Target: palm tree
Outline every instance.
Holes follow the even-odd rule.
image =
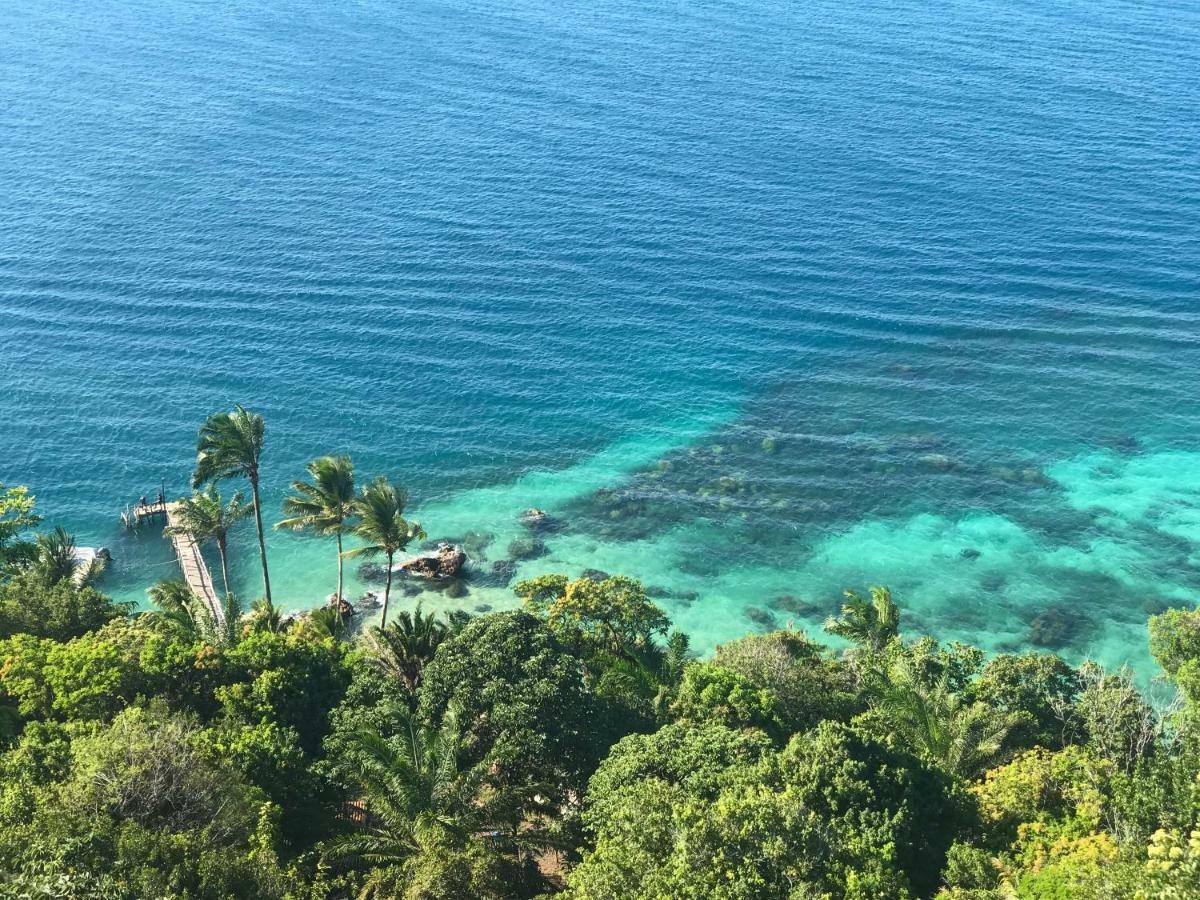
[[[286,630],[286,624],[283,619],[281,610],[277,607],[266,597],[259,597],[251,605],[251,612],[249,618],[249,627],[251,631],[260,632],[280,633]]]
[[[423,669],[432,659],[437,648],[449,634],[449,627],[433,613],[423,615],[419,603],[413,614],[404,609],[399,613],[395,622],[388,626],[373,628],[365,637],[365,642],[372,661],[378,669],[402,682],[413,696],[420,685]]]
[[[215,620],[206,603],[200,598],[195,596],[185,582],[178,580],[162,580],[148,589],[149,600],[156,610],[152,615],[178,629],[192,639],[209,641],[214,644],[230,646],[237,644],[240,634],[242,610],[241,603],[233,593],[227,593],[223,601],[224,625]]]
[[[274,527],[302,531],[310,531],[322,536],[335,535],[337,543],[337,600],[343,599],[343,574],[342,539],[354,510],[354,477],[352,460],[347,456],[324,456],[310,462],[307,467],[313,482],[293,481],[292,488],[297,494],[283,500],[283,511],[289,516],[277,523]]]
[[[826,631],[850,641],[871,652],[876,653],[884,649],[899,633],[899,611],[891,596],[889,588],[884,587],[870,587],[870,603],[854,591],[846,591],[841,617],[827,619],[824,626]]]
[[[52,585],[71,578],[78,587],[84,587],[95,581],[104,570],[106,561],[95,556],[81,569],[76,555],[77,547],[74,536],[61,527],[56,527],[51,533],[38,535],[34,541],[32,570],[45,584]]]
[[[196,466],[193,475],[193,487],[231,477],[245,477],[249,481],[252,493],[265,596],[270,601],[271,595],[261,511],[261,502],[259,486],[260,461],[264,445],[265,426],[262,417],[251,413],[238,404],[233,412],[211,414],[200,428],[197,446]]]
[[[164,535],[184,534],[200,544],[212,539],[216,543],[220,558],[225,594],[230,594],[230,581],[227,560],[227,545],[228,533],[237,523],[251,514],[255,508],[245,504],[242,492],[235,492],[226,505],[216,485],[212,483],[205,492],[194,492],[192,497],[179,501],[175,508],[174,517],[179,524],[164,528]]]
[[[366,824],[356,832],[330,841],[325,848],[325,858],[368,870],[360,898],[401,896],[414,863],[424,854],[436,854],[451,846],[464,846],[489,824],[489,807],[483,789],[488,768],[483,763],[461,772],[458,767],[459,733],[453,716],[447,716],[440,729],[420,728],[409,718],[396,739],[388,740],[370,731],[356,735],[356,765],[348,778],[367,810]]]
[[[387,571],[381,621],[381,627],[386,625],[395,554],[406,548],[410,541],[424,539],[426,535],[419,523],[406,521],[402,515],[407,499],[404,493],[391,484],[385,477],[379,476],[363,489],[355,501],[354,509],[359,521],[352,532],[366,542],[365,546],[354,548],[343,553],[344,558],[385,554],[387,561]]]
[[[967,778],[981,774],[1001,752],[1010,731],[1023,720],[1022,713],[997,710],[980,701],[970,702],[949,689],[948,676],[944,675],[933,685],[926,684],[907,661],[900,660],[890,668],[888,681],[882,686],[873,707],[914,752],[929,759],[950,773]]]
[[[200,619],[200,611],[203,604],[197,603],[197,599],[185,582],[178,580],[161,580],[150,587],[147,592],[151,604],[154,608],[153,616],[169,624],[192,637],[200,637],[203,629]]]
[[[341,611],[336,606],[324,606],[309,611],[300,621],[300,625],[310,633],[322,638],[340,638],[347,632],[347,623]]]

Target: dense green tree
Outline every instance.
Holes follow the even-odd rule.
[[[195,492],[192,497],[181,500],[175,506],[174,517],[177,524],[164,528],[164,535],[184,534],[200,544],[213,541],[218,548],[225,594],[231,593],[228,563],[228,534],[236,524],[255,512],[252,507],[244,504],[242,492],[236,492],[226,503],[222,498],[218,488],[214,482],[206,490]]]
[[[1010,737],[1010,746],[1026,749],[1035,746],[1058,749],[1064,746],[1068,718],[1081,686],[1078,674],[1057,655],[1031,652],[1022,655],[1002,654],[987,663],[973,689],[974,695],[992,708],[1011,713],[1024,713],[1027,719],[1016,725]]]
[[[341,701],[351,675],[345,661],[345,646],[332,639],[319,640],[302,634],[280,633],[263,630],[249,633],[240,643],[224,652],[223,676],[227,683],[215,690],[226,716],[242,724],[272,723],[295,731],[306,754],[316,755],[330,727],[330,713]]]
[[[443,643],[425,670],[418,708],[423,721],[436,725],[453,708],[461,727],[463,759],[470,764],[487,761],[499,783],[517,786],[538,784],[556,802],[565,803],[568,797],[579,797],[591,772],[616,735],[609,734],[611,724],[585,686],[581,664],[562,645],[542,620],[521,610],[480,615],[456,635]]]
[[[35,499],[25,486],[7,486],[0,481],[0,578],[11,566],[20,567],[31,559],[34,551],[33,543],[23,538],[25,532],[35,528],[41,523],[41,517],[35,513]]]
[[[0,638],[25,634],[65,641],[101,627],[111,621],[122,619],[128,614],[128,605],[116,603],[90,586],[77,586],[71,578],[48,582],[36,573],[23,570],[0,584]]]
[[[337,552],[337,597],[339,601],[343,598],[343,537],[354,514],[355,489],[353,465],[350,456],[321,456],[306,465],[312,482],[294,481],[291,486],[295,494],[283,500],[283,511],[287,517],[276,524],[276,528],[310,532],[322,536],[335,536]]]
[[[0,642],[0,683],[24,719],[101,720],[114,716],[139,696],[170,696],[190,685],[196,675],[196,651],[190,642],[181,642],[176,635],[165,634],[142,623],[117,620],[94,632],[63,643],[21,634]]]
[[[799,632],[775,631],[765,634],[750,635],[719,645],[713,657],[715,664],[738,674],[759,688],[770,691],[775,700],[775,712],[789,733],[804,731],[825,720],[847,721],[865,709],[865,704],[855,687],[852,673],[843,662]]]
[[[666,635],[670,622],[665,613],[648,599],[640,582],[622,575],[599,580],[584,578],[569,581],[553,575],[517,584],[516,590],[533,610],[544,614],[550,626],[564,643],[579,653],[600,652],[637,659],[652,649],[656,637]]]
[[[644,782],[651,782],[655,790],[665,795],[677,795],[679,799],[706,802],[715,801],[729,773],[752,768],[773,750],[772,744],[761,731],[729,728],[721,724],[680,722],[667,725],[653,733],[628,735],[617,742],[589,781],[584,819],[589,831],[598,831],[617,818],[627,790]]]
[[[287,883],[275,850],[275,815],[264,798],[199,749],[197,726],[163,711],[131,708],[94,732],[77,734],[70,740],[69,761],[61,758],[36,781],[34,802],[24,809],[4,808],[0,840],[0,892],[19,897],[48,884],[69,885],[64,896],[92,896],[96,885],[105,885],[104,896],[127,898],[161,897],[252,898],[281,896]]]
[[[769,753],[754,766],[733,765],[717,778],[717,796],[691,796],[666,788],[660,778],[632,779],[611,792],[600,787],[604,801],[588,813],[588,824],[595,836],[595,846],[568,878],[568,896],[575,898],[733,898],[822,897],[867,898],[924,896],[935,889],[951,840],[964,823],[963,803],[945,777],[915,758],[837,724],[826,723],[807,735],[795,737],[783,752]],[[607,762],[595,779],[606,778]]]
[[[386,577],[381,622],[381,628],[386,625],[395,556],[412,541],[424,539],[426,536],[419,523],[405,521],[403,514],[407,499],[406,495],[381,475],[363,488],[354,503],[354,513],[359,521],[352,531],[365,545],[344,552],[343,557],[369,556],[383,554],[386,559]]]
[[[211,414],[199,429],[196,461],[193,476],[193,487],[197,488],[205,484],[233,477],[245,477],[251,487],[265,598],[270,602],[271,593],[261,509],[260,484],[260,463],[264,448],[265,428],[263,418],[238,405],[232,412]]]
[[[671,713],[678,720],[697,724],[706,723],[720,724],[730,728],[757,728],[777,739],[782,739],[786,730],[779,718],[776,699],[771,691],[761,688],[735,671],[710,663],[692,662],[685,670]]]

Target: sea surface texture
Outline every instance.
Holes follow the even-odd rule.
[[[1034,646],[1144,667],[1147,614],[1200,599],[1200,6],[1185,2],[702,2],[267,2],[216,5],[198,0],[29,0],[0,7],[0,480],[31,485],[46,516],[115,555],[104,589],[143,602],[147,584],[176,572],[167,543],[152,529],[125,533],[117,515],[141,494],[186,492],[199,422],[239,401],[267,418],[266,513],[274,521],[287,485],[316,454],[350,452],[362,477],[384,472],[405,484],[430,537],[466,540],[472,558],[467,579],[438,590],[399,585],[400,604],[477,610],[516,602],[496,563],[517,556],[516,577],[591,569],[640,577],[701,650],[741,633],[789,624],[817,633],[845,589],[890,584],[907,627],[1000,650]],[[276,598],[290,609],[315,606],[335,587],[333,542],[276,533],[268,536]],[[248,599],[260,590],[251,528],[233,539],[234,582]],[[533,537],[516,520],[526,506],[547,509],[558,528]]]

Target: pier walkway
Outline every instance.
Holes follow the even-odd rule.
[[[202,556],[199,545],[187,534],[172,534],[171,541],[185,581],[194,595],[202,599],[210,613],[214,624],[219,630],[226,626],[224,607],[214,586],[207,565]],[[177,503],[163,503],[162,508],[168,527],[176,525],[175,514]]]

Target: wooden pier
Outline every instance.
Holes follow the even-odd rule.
[[[173,534],[170,538],[185,581],[193,594],[204,602],[211,615],[214,626],[223,630],[226,624],[224,607],[212,581],[211,575],[201,553],[199,545],[187,534]],[[177,503],[164,503],[159,513],[164,516],[168,527],[176,525],[175,514]],[[156,503],[138,507],[138,509],[150,509],[160,505]],[[154,514],[147,512],[147,517]]]
[[[126,527],[132,529],[139,527],[145,521],[153,521],[160,518],[165,521],[168,517],[168,505],[160,493],[160,498],[152,502],[140,502],[135,505],[129,506],[121,513],[121,518]]]

